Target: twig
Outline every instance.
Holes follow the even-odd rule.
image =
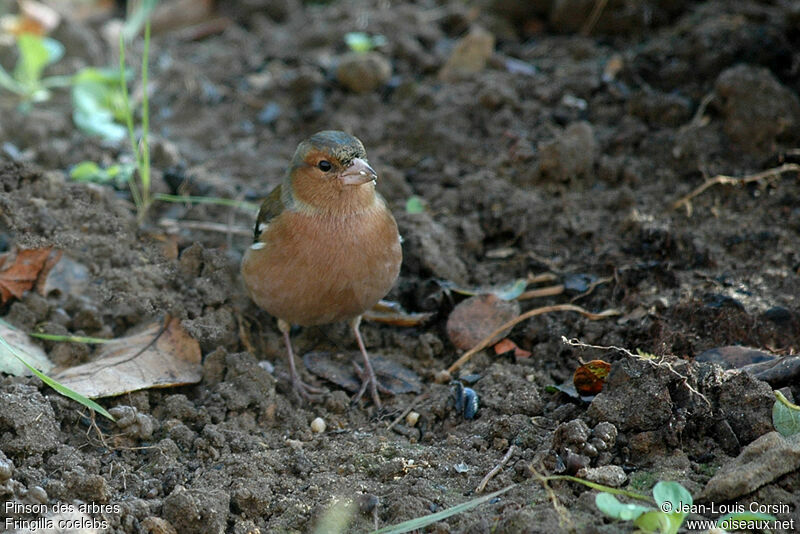
[[[553,296],[561,294],[564,292],[565,288],[563,284],[558,284],[560,285],[549,286],[532,290],[526,291],[519,295],[515,300],[524,300],[549,296]]]
[[[516,449],[516,445],[512,444],[500,462],[487,473],[475,490],[476,495],[482,493],[485,489],[490,480],[496,476],[508,462]]]
[[[559,278],[555,274],[547,272],[549,273],[543,273],[536,275],[528,273],[527,280],[528,284],[542,283],[547,282],[554,282]]]
[[[240,227],[232,227],[227,224],[206,221],[180,220],[166,218],[162,218],[159,222],[159,226],[170,228],[176,228],[174,227],[224,233],[229,233],[233,235],[249,236],[252,235],[252,229]]]
[[[589,295],[599,286],[606,283],[614,280],[614,277],[605,277],[596,280],[590,284],[588,289],[584,292],[570,299],[570,302],[574,302],[584,297]]]
[[[489,346],[496,336],[504,331],[532,317],[546,313],[560,311],[574,311],[592,320],[596,320],[620,314],[618,310],[611,309],[598,313],[589,312],[583,308],[572,304],[561,304],[535,308],[503,324],[483,339],[474,347],[465,353],[445,371],[447,374],[451,374],[457,370],[467,362],[473,355]]]
[[[702,184],[676,201],[671,205],[672,209],[677,209],[683,205],[687,205],[687,213],[691,214],[691,206],[690,201],[711,187],[718,184],[741,185],[762,180],[770,177],[777,176],[784,173],[793,171],[800,172],[800,164],[787,163],[777,167],[773,168],[757,173],[740,177],[734,177],[726,175],[718,175],[708,179]]]
[[[427,398],[428,394],[426,393],[422,393],[413,399],[411,403],[407,407],[400,415],[387,426],[387,430],[390,430],[404,418],[418,403]]]
[[[587,36],[591,33],[600,17],[608,2],[608,0],[596,0],[592,10],[587,20],[580,30],[580,34],[583,36]]]
[[[674,370],[671,364],[667,362],[662,358],[658,361],[635,354],[625,348],[614,346],[601,346],[588,344],[576,339],[568,339],[562,335],[562,343],[572,346],[583,348],[590,348],[602,350],[614,350],[622,353],[631,358],[645,362],[655,368],[661,368],[666,369],[671,373],[680,379],[683,384],[688,390],[702,399],[710,407],[712,406],[709,400],[701,393],[688,383],[688,378]]]
[[[701,126],[705,112],[709,104],[714,100],[715,96],[715,92],[710,92],[704,96],[699,105],[689,124],[692,126]]]

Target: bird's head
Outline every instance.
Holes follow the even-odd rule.
[[[377,175],[368,162],[363,144],[356,138],[344,132],[328,130],[316,133],[308,139],[300,143],[294,155],[289,169],[288,178],[293,200],[312,209],[326,211],[354,211],[368,207],[374,204]]]

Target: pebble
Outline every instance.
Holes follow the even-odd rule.
[[[724,465],[720,469],[708,482],[698,500],[704,502],[720,502],[732,500],[748,494],[788,473],[800,468],[800,434],[785,438],[777,432],[773,431],[763,435],[745,447],[737,458]]]
[[[325,422],[321,417],[317,417],[311,422],[310,426],[311,430],[315,433],[321,433],[325,432],[327,426]]]
[[[439,73],[439,78],[444,81],[454,81],[468,77],[483,70],[494,52],[495,38],[493,34],[480,27],[474,27],[469,33],[458,41],[451,54]]]
[[[419,419],[420,415],[418,412],[412,411],[407,414],[405,419],[407,424],[412,427],[414,427],[417,423]]]
[[[378,52],[371,52],[361,53],[354,52],[343,55],[340,59],[336,71],[336,78],[343,86],[356,93],[365,93],[370,92],[387,83],[391,77],[392,71],[391,64],[387,58]]]
[[[10,479],[13,473],[13,465],[12,461],[6,458],[0,450],[0,482],[4,482],[9,479]]]
[[[621,487],[628,478],[622,467],[615,465],[607,465],[594,468],[588,467],[580,469],[575,476],[585,479],[585,480],[612,487]]]

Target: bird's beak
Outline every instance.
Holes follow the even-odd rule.
[[[363,158],[355,158],[350,165],[339,177],[339,178],[344,185],[350,185],[355,186],[362,185],[370,181],[375,182],[377,179],[377,174],[371,166]]]

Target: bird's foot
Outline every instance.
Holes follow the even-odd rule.
[[[291,378],[293,390],[300,398],[306,401],[313,402],[321,400],[322,389],[313,386],[302,381],[297,375]]]
[[[311,402],[315,402],[321,400],[321,395],[324,390],[311,385],[303,381],[302,380],[299,375],[290,373],[280,372],[279,376],[291,384],[293,393],[299,397],[299,399]]]
[[[380,398],[379,392],[389,395],[395,394],[379,382],[371,366],[367,366],[366,369],[353,362],[357,374],[362,380],[362,384],[360,390],[352,398],[351,402],[356,403],[360,400],[366,391],[369,390],[371,398],[376,407],[380,410],[382,406]]]

